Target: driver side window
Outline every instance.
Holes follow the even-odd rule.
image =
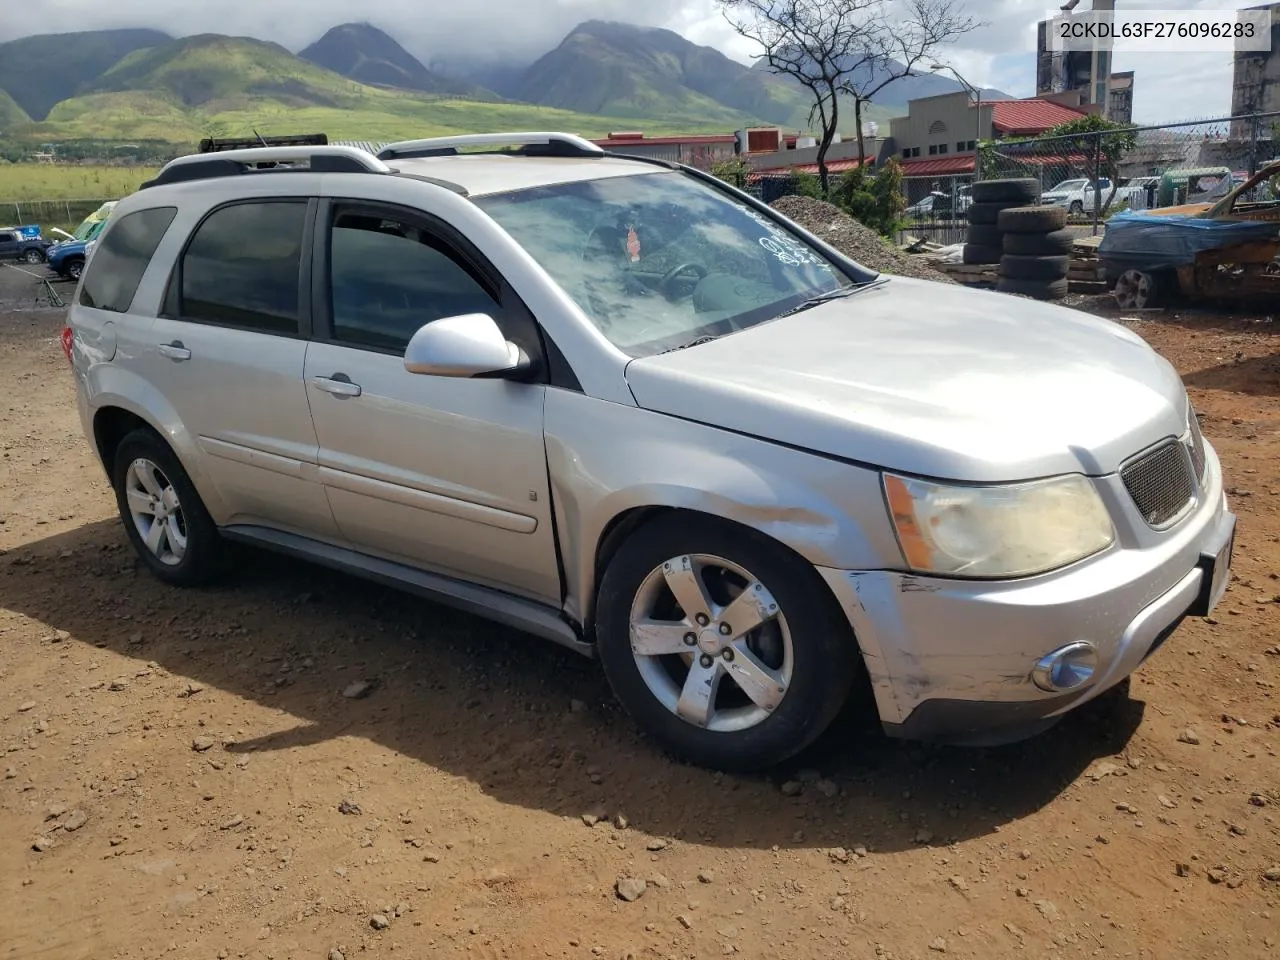
[[[470,313],[499,314],[499,304],[489,285],[470,268],[442,237],[405,217],[398,217],[373,208],[342,206],[335,208],[330,232],[329,253],[333,339],[339,343],[401,353],[419,327],[442,318]]]

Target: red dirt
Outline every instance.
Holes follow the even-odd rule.
[[[0,313],[0,453],[0,904],[0,955],[17,958],[310,958],[372,956],[507,958],[805,958],[1046,957],[1264,958],[1280,955],[1280,883],[1265,876],[1280,865],[1280,601],[1280,340],[1269,322],[1164,314],[1133,326],[1182,371],[1225,465],[1240,521],[1234,582],[1212,621],[1190,620],[1134,678],[1130,700],[1111,699],[1022,746],[980,751],[925,748],[888,741],[857,717],[845,718],[800,764],[825,778],[785,797],[776,780],[724,777],[671,763],[635,733],[592,663],[523,635],[303,564],[250,553],[225,586],[180,592],[154,582],[129,551],[105,480],[78,428],[69,373],[57,342],[60,313]],[[648,880],[641,899],[623,903],[613,888],[621,876]],[[377,683],[365,699],[345,699],[343,688],[365,678]]]

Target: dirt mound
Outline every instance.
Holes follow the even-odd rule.
[[[954,283],[950,278],[928,266],[923,260],[895,249],[874,231],[866,227],[832,204],[806,197],[788,196],[774,202],[771,207],[866,267],[885,273],[944,283]]]

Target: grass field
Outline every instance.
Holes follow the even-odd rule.
[[[71,199],[116,198],[134,192],[140,184],[154,175],[155,170],[147,168],[36,164],[0,164],[0,205],[20,202],[66,200]],[[0,211],[0,220],[5,217]]]

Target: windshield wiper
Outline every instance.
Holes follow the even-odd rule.
[[[705,335],[693,339],[689,341],[669,348],[658,353],[660,355],[685,349],[713,341],[719,338],[717,335]]]
[[[816,295],[800,303],[794,307],[778,315],[778,318],[786,317],[818,305],[850,296],[856,293],[884,283],[888,281],[888,277],[881,275],[871,280],[842,287]]]

